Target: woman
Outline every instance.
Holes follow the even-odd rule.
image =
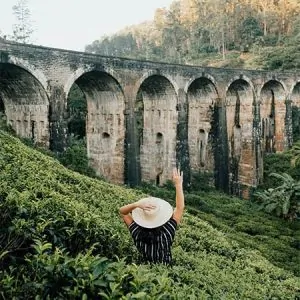
[[[178,169],[173,169],[173,180],[176,191],[176,206],[174,210],[170,204],[164,200],[153,197],[144,198],[136,202],[124,206],[120,208],[120,213],[124,221],[128,227],[137,248],[141,256],[143,263],[156,263],[171,264],[172,261],[171,248],[174,238],[176,229],[181,220],[184,209],[184,197],[182,185],[183,181],[183,173]]]

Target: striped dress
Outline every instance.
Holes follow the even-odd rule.
[[[139,226],[137,223],[133,222],[129,225],[129,230],[136,246],[141,256],[142,263],[160,263],[168,265],[172,263],[171,247],[175,236],[175,232],[177,227],[177,222],[172,218],[159,228],[149,229]]]

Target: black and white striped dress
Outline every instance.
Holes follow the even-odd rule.
[[[175,232],[177,227],[177,222],[172,218],[159,228],[149,229],[139,226],[137,223],[133,222],[129,225],[129,230],[131,234],[135,244],[140,254],[143,263],[154,263],[171,264],[172,260],[171,247],[175,236]]]

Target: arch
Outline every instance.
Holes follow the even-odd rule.
[[[43,87],[46,93],[47,91],[48,93],[48,81],[46,77],[42,71],[36,68],[32,65],[30,64],[26,61],[20,58],[15,57],[10,55],[9,58],[8,63],[15,65],[25,70],[37,79],[37,80]]]
[[[212,82],[212,83],[214,86],[217,94],[219,95],[219,92],[218,92],[216,80],[215,81],[214,77],[207,73],[205,73],[203,72],[201,76],[196,75],[190,78],[188,82],[186,84],[184,88],[184,92],[187,93],[190,86],[194,81],[198,79],[205,78]]]
[[[201,97],[200,93],[201,94],[203,94],[204,98],[207,98],[207,95],[211,94],[215,95],[212,105],[215,101],[214,100],[219,97],[217,89],[215,84],[210,78],[200,76],[202,77],[197,77],[192,81],[189,83],[188,88],[186,92],[189,101],[189,97],[193,94],[197,94],[198,95],[193,95],[197,98]],[[209,91],[206,90],[210,89],[209,90]]]
[[[165,73],[158,70],[150,70],[148,71],[142,75],[142,77],[136,82],[135,87],[135,97],[137,97],[139,91],[143,83],[149,78],[156,75],[158,76],[165,77],[172,85],[175,91],[176,95],[178,95],[179,87],[177,83],[172,79],[170,75],[166,74]]]
[[[292,104],[294,104],[298,107],[300,107],[300,80],[294,84],[291,89],[290,93],[290,97],[292,101]],[[299,97],[299,101],[298,99]]]
[[[268,78],[270,79],[265,80],[263,84],[262,84],[260,89],[258,89],[258,99],[261,99],[262,93],[265,87],[269,85],[267,84],[274,83],[278,83],[283,89],[285,93],[285,96],[287,96],[287,88],[285,84],[281,81],[273,78]]]
[[[38,143],[48,147],[50,142],[49,121],[49,97],[42,83],[32,74],[26,69],[10,62],[8,63],[0,63],[0,96],[4,104],[7,123],[10,124],[19,136],[32,139],[33,143]]]
[[[242,104],[247,104],[253,105],[255,101],[254,91],[253,86],[250,82],[242,78],[237,78],[228,85],[226,89],[226,105],[230,105],[230,98],[234,98],[236,104],[237,100],[239,100],[241,105]],[[252,97],[251,101],[249,101],[249,97]],[[243,94],[241,93],[244,92]],[[245,94],[246,91],[246,96]]]
[[[286,147],[286,118],[286,105],[287,91],[286,87],[283,82],[273,78],[264,82],[259,92],[260,100],[260,120],[266,119],[268,126],[267,133],[262,133],[261,138],[262,150],[265,152],[274,152],[283,151]]]
[[[124,95],[124,92],[117,74],[112,68],[103,67],[87,66],[83,66],[85,67],[80,67],[76,69],[76,71],[71,74],[64,85],[64,91],[65,95],[68,95],[70,90],[72,86],[78,79],[86,74],[94,71],[97,72],[101,72],[106,73],[115,79],[116,83],[117,81],[122,92]]]
[[[228,90],[232,84],[236,81],[242,80],[248,83],[251,88],[254,94],[254,87],[253,83],[251,79],[245,75],[241,74],[240,76],[234,76],[229,82],[226,87],[225,92],[227,95]]]
[[[165,94],[172,93],[174,90],[175,94],[175,95],[177,99],[177,94],[173,84],[172,83],[168,78],[160,74],[154,74],[144,79],[146,80],[144,80],[141,84],[139,90],[137,94],[137,98],[140,97],[138,93],[142,91],[150,96],[150,94],[155,94],[153,93],[160,94]]]

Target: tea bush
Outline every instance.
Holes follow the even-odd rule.
[[[206,221],[214,227],[225,233],[228,238],[237,242],[243,247],[261,251],[262,255],[264,256],[274,264],[293,272],[299,276],[300,270],[298,262],[300,259],[300,222],[290,223],[259,211],[259,205],[250,201],[246,201],[224,194],[201,192],[197,192],[197,194],[186,194],[185,197],[189,213]],[[175,196],[174,191],[164,190],[166,189],[145,184],[139,190],[146,192],[150,192],[154,195],[168,199],[171,204]],[[277,238],[281,236],[287,236],[291,238],[289,244]]]
[[[237,234],[238,228],[232,228],[230,224],[239,223],[240,229],[246,231],[247,210],[241,202],[234,198],[205,193],[190,197],[195,206],[198,198],[202,201],[202,207],[210,207],[211,212],[207,213],[192,207],[185,214],[184,219],[177,232],[173,249],[174,263],[173,267],[141,265],[136,266],[137,252],[127,230],[118,215],[118,209],[121,205],[136,200],[145,195],[143,191],[134,190],[86,177],[63,167],[58,161],[26,146],[17,139],[0,131],[0,298],[5,299],[298,299],[300,290],[300,282],[298,277],[292,272],[276,266],[263,256],[266,244],[251,240],[247,243],[256,245],[256,250],[245,244],[247,233],[242,231]],[[278,234],[273,240],[290,249],[288,243],[297,242],[296,238],[278,225]],[[290,262],[296,269],[298,250],[294,248],[294,259]],[[174,196],[174,192],[166,191],[167,199]],[[258,231],[253,237],[258,236],[263,240],[263,232]],[[268,219],[264,225],[272,227],[272,222]],[[282,253],[292,257],[289,253],[282,249]],[[149,193],[155,194],[156,190],[149,189]],[[260,213],[261,221],[264,215]]]

